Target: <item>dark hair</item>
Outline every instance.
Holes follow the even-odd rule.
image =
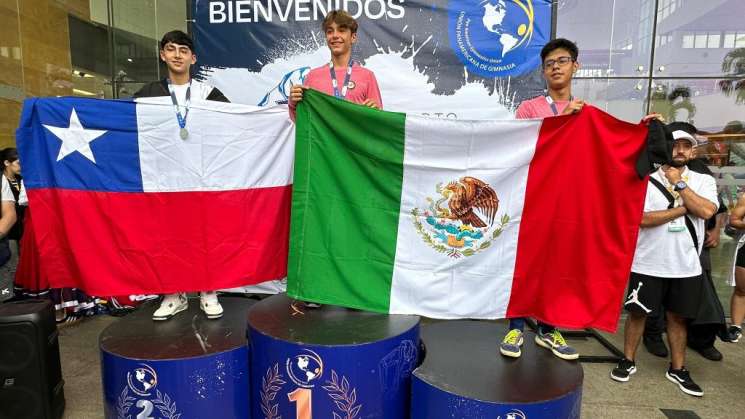
[[[542,62],[545,61],[546,57],[552,52],[558,49],[563,49],[569,52],[571,57],[573,61],[577,60],[579,51],[577,45],[573,42],[569,40],[562,38],[558,38],[548,42],[542,49],[540,54]]]
[[[167,44],[171,43],[188,46],[191,51],[194,52],[193,42],[190,36],[182,31],[178,30],[174,30],[164,34],[159,44],[160,50],[164,49]]]
[[[332,23],[336,23],[340,28],[345,28],[349,29],[351,33],[356,33],[358,28],[358,23],[350,14],[343,10],[333,10],[328,13],[324,19],[322,23],[322,28],[324,33]]]
[[[3,163],[3,169],[4,167],[4,163],[6,160],[10,162],[14,162],[14,161],[18,160],[18,153],[16,148],[12,147],[9,147],[4,149],[0,150],[0,158]]]

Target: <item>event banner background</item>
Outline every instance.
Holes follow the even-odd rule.
[[[327,63],[330,57],[320,25],[328,10],[345,9],[359,21],[358,41],[353,47],[353,58],[374,71],[379,83],[385,109],[390,110],[461,119],[511,119],[518,104],[523,100],[543,93],[545,84],[541,76],[539,52],[551,35],[551,0],[545,0],[266,0],[194,0],[192,13],[195,47],[198,59],[196,76],[218,87],[233,102],[263,105],[285,103],[292,84],[301,83],[310,69]]]

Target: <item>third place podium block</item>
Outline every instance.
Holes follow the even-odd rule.
[[[525,332],[521,358],[506,358],[499,354],[498,344],[506,332],[506,326],[494,322],[476,321],[447,321],[427,325],[422,328],[422,337],[427,349],[427,355],[422,365],[413,372],[412,385],[412,419],[574,419],[580,416],[583,369],[577,361],[565,361],[554,356],[549,350],[537,346],[533,341],[535,335],[531,332]]]

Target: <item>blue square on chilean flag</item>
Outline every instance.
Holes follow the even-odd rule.
[[[132,101],[105,101],[71,97],[67,98],[36,98],[26,100],[17,134],[19,154],[21,158],[24,182],[27,189],[46,188],[58,188],[80,190],[124,192],[143,192],[143,186],[140,164],[137,127],[136,104]]]

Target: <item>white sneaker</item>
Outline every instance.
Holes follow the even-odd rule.
[[[171,294],[165,295],[158,309],[153,314],[153,320],[158,321],[168,320],[180,312],[186,310],[188,307],[188,300],[185,294],[181,293]]]
[[[215,319],[219,318],[223,316],[223,309],[220,303],[219,303],[217,295],[215,291],[210,291],[206,292],[200,292],[200,306],[201,310],[205,313],[208,319]]]

